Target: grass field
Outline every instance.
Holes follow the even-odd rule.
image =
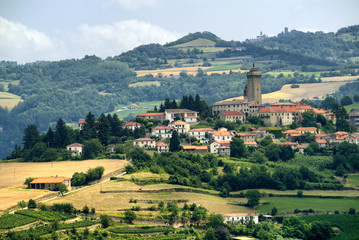
[[[359,79],[359,76],[336,76],[334,77],[324,77],[322,78],[322,82],[330,82],[337,81],[335,82],[346,81],[350,81]]]
[[[359,187],[359,174],[350,174],[352,175],[348,175],[348,177],[346,179],[345,187]]]
[[[23,200],[27,201],[31,198],[38,198],[50,193],[49,191],[43,190],[34,190],[24,189],[23,183],[27,177],[31,177],[60,176],[71,177],[74,172],[85,172],[90,168],[94,168],[98,166],[103,166],[105,169],[104,175],[124,167],[127,162],[122,160],[108,160],[105,159],[101,160],[71,161],[53,162],[31,163],[0,163],[0,212],[12,206],[16,205],[17,202]]]
[[[17,95],[6,92],[0,92],[0,106],[6,108],[11,109],[17,105],[18,103],[22,101],[21,97]]]
[[[116,107],[118,110],[114,112],[111,112],[111,115],[112,114],[116,113],[119,118],[119,119],[123,119],[129,115],[132,114],[134,117],[139,114],[142,113],[146,112],[150,110],[153,110],[156,105],[158,109],[159,108],[161,101],[151,101],[149,102],[140,102],[136,103],[139,107],[139,109],[131,109],[119,110],[123,107],[125,107],[125,105],[120,105]],[[127,107],[131,106],[131,104],[128,104]]]
[[[16,81],[9,81],[11,82],[5,81],[0,81],[0,84],[3,85],[4,85],[5,91],[8,91],[8,86],[9,84],[16,85],[16,86],[19,85],[20,81],[18,80],[14,80]]]
[[[327,196],[352,197],[359,197],[359,191],[355,190],[303,190],[304,197],[305,196]],[[271,189],[256,189],[262,193],[273,194],[275,194],[285,196],[285,195],[292,196],[296,196],[298,190],[289,190],[283,191]],[[231,192],[231,194],[238,194],[242,191],[238,191],[236,192]]]
[[[341,86],[346,84],[347,82],[341,81],[343,82],[328,82],[318,83],[298,84],[300,88],[291,88],[291,84],[284,85],[281,90],[270,93],[264,94],[263,93],[262,98],[264,103],[273,103],[278,102],[279,99],[290,99],[293,101],[299,101],[304,98],[321,97],[334,92],[338,90]]]
[[[311,209],[315,211],[325,212],[338,210],[339,211],[347,211],[351,208],[359,209],[359,200],[356,198],[331,199],[327,198],[307,198],[285,197],[266,197],[261,199],[261,203],[269,203],[260,206],[256,209],[261,213],[265,214],[267,213],[271,213],[271,208],[276,207],[279,213],[293,213],[294,209],[306,210]]]
[[[307,222],[320,221],[326,221],[330,222],[333,226],[338,227],[342,232],[330,239],[333,239],[331,240],[337,239],[344,240],[349,239],[358,239],[359,233],[359,217],[358,215],[340,214],[331,214],[329,215],[313,215],[301,216],[300,218],[305,221]]]
[[[353,109],[359,109],[359,103],[355,103],[357,104],[353,104],[343,107],[346,109],[347,113],[351,113],[349,112]]]

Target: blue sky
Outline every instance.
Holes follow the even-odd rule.
[[[284,27],[305,31],[315,31],[334,32],[342,27],[359,24],[359,1],[355,0],[209,0],[41,0],[0,0],[0,60],[8,60],[23,63],[39,60],[56,60],[72,58],[81,58],[86,54],[90,55],[94,54],[103,58],[116,55],[142,44],[155,43],[163,44],[177,39],[189,33],[200,31],[209,31],[226,40],[243,40],[254,37],[261,32],[271,36],[283,31]]]

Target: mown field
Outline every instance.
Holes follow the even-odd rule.
[[[297,84],[301,87],[297,88],[291,88],[291,84],[284,85],[281,90],[266,94],[263,94],[262,97],[264,103],[273,103],[278,102],[279,99],[290,99],[293,101],[299,101],[304,98],[322,97],[326,95],[334,92],[339,90],[340,86],[345,85],[348,81],[343,81],[339,82],[327,82],[319,83]]]
[[[38,198],[54,192],[43,190],[34,190],[24,189],[25,187],[23,184],[26,178],[31,177],[60,176],[71,177],[74,172],[85,172],[90,168],[94,168],[98,166],[103,166],[105,169],[104,175],[108,174],[124,167],[128,163],[123,160],[114,160],[104,159],[102,160],[69,161],[55,162],[27,163],[23,162],[15,163],[0,163],[0,211],[3,211],[8,208],[15,205],[22,200],[28,201],[31,198]]]
[[[146,112],[150,110],[153,110],[156,105],[158,109],[159,108],[161,101],[151,101],[149,102],[140,102],[136,103],[139,107],[139,109],[129,109],[121,110],[122,107],[128,107],[128,109],[131,105],[132,104],[125,105],[127,106],[123,105],[116,106],[116,111],[110,113],[112,114],[116,113],[119,118],[119,119],[123,119],[129,115],[132,114],[134,117],[139,114],[142,113]]]
[[[351,113],[349,112],[353,109],[359,109],[359,103],[355,103],[357,104],[353,104],[346,106],[343,107],[346,109],[347,113]]]
[[[0,92],[0,107],[11,109],[16,106],[19,102],[23,101],[20,96],[6,92]]]

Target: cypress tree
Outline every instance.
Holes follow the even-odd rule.
[[[110,124],[107,117],[103,114],[101,114],[98,120],[98,137],[102,145],[106,146],[108,143],[108,142],[110,135]]]
[[[180,151],[181,149],[180,143],[180,139],[177,131],[175,129],[172,134],[172,136],[170,140],[169,151],[174,152]]]
[[[24,131],[24,135],[23,139],[24,149],[31,149],[39,140],[40,142],[40,135],[38,130],[36,126],[37,125],[31,124],[27,126],[27,127]]]
[[[61,148],[67,147],[65,146],[68,145],[70,141],[68,131],[64,121],[60,118],[57,123],[56,126],[55,137],[56,147]]]
[[[83,125],[82,134],[84,139],[87,140],[91,139],[96,138],[96,130],[95,119],[94,115],[89,112],[86,117],[84,127]]]

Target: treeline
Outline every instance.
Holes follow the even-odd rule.
[[[92,168],[88,169],[86,173],[82,172],[75,172],[72,177],[71,181],[71,185],[74,186],[80,186],[88,184],[89,182],[101,179],[102,176],[104,172],[104,168],[102,166],[98,166],[100,167]]]
[[[169,47],[185,43],[201,38],[209,40],[216,42],[219,40],[220,40],[220,38],[214,34],[210,32],[204,31],[205,32],[201,32],[191,33],[173,42],[165,44],[164,46],[167,47]]]

